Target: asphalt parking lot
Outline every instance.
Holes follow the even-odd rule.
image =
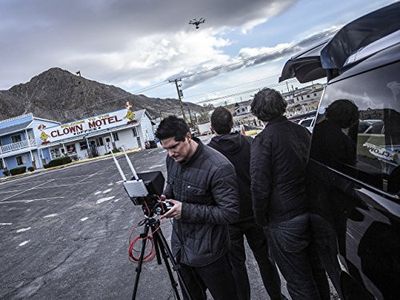
[[[121,179],[112,159],[84,163],[61,169],[48,171],[22,178],[5,182],[0,184],[0,237],[1,241],[0,264],[1,299],[131,299],[135,274],[135,265],[128,260],[128,239],[131,233],[134,237],[140,233],[141,228],[135,228],[138,222],[144,218],[141,208],[133,205],[127,197],[121,183]],[[159,266],[154,260],[145,264],[141,275],[137,299],[174,299],[172,290],[164,265]],[[159,148],[129,154],[133,164],[138,172],[161,170],[165,175],[165,151]],[[252,288],[252,299],[268,299],[252,256],[249,252],[248,259],[249,274]],[[162,230],[169,241],[171,225],[168,221],[163,221]],[[123,157],[118,157],[123,169],[128,175],[129,169]]]

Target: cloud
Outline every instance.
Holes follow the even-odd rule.
[[[224,73],[230,72],[238,69],[251,67],[257,65],[278,60],[290,56],[330,37],[337,31],[339,27],[334,26],[322,31],[306,37],[298,42],[279,44],[273,47],[251,48],[242,48],[237,57],[229,59],[227,63],[210,67],[201,64],[196,66],[189,70],[171,76],[171,78],[184,78],[183,87],[188,88],[196,85],[204,81]]]
[[[8,88],[12,85],[28,80],[33,76],[51,67],[58,66],[72,71],[81,70],[83,76],[124,87],[129,87],[148,84],[156,79],[166,78],[171,75],[199,64],[212,68],[219,64],[226,64],[229,58],[222,50],[232,42],[223,34],[230,30],[237,30],[246,33],[273,16],[278,15],[294,3],[294,0],[248,0],[206,0],[202,1],[158,0],[151,1],[133,0],[68,0],[63,1],[43,0],[32,1],[16,0],[2,0],[0,4],[0,55],[2,59],[0,71],[1,88]],[[206,17],[206,23],[201,25],[201,30],[195,30],[193,26],[188,24],[189,20],[198,17]]]

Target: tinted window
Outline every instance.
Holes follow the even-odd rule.
[[[396,63],[330,84],[327,88],[319,109],[317,123],[314,130],[312,145],[311,157],[335,168],[370,185],[391,193],[399,193],[400,185],[400,63]],[[356,119],[342,126],[337,125],[341,122],[345,124],[350,115],[354,116],[354,110],[351,104],[335,105],[339,107],[338,122],[331,122],[327,116],[327,108],[329,114],[329,106],[334,107],[333,103],[338,104],[340,99],[347,99],[355,104],[357,115]]]

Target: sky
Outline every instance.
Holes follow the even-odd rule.
[[[220,104],[247,100],[259,89],[268,86],[284,92],[287,88],[298,84],[294,79],[278,85],[278,77],[286,60],[297,53],[330,36],[343,25],[367,13],[394,2],[386,0],[367,1],[363,0],[312,0],[154,0],[0,0],[0,90],[6,90],[17,84],[28,82],[33,77],[53,67],[59,67],[74,73],[80,70],[82,77],[119,87],[131,93],[162,98],[177,98],[176,86],[170,80],[181,79],[184,100],[200,104]],[[205,22],[197,29],[188,21],[205,17]]]

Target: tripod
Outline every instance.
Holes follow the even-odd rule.
[[[161,230],[160,221],[152,217],[144,219],[144,231],[139,235],[142,239],[142,246],[138,263],[136,270],[137,275],[136,275],[132,299],[136,299],[136,295],[138,287],[144,257],[148,234],[151,231],[153,237],[153,241],[156,253],[157,262],[160,266],[162,264],[161,259],[161,255],[164,261],[172,287],[176,296],[176,299],[180,300],[181,298],[178,291],[178,284],[173,275],[171,267],[168,258],[171,262],[173,270],[177,273],[179,280],[180,278],[181,287],[186,294],[190,300],[192,299],[184,282],[179,272],[179,267],[174,258],[173,255]]]

